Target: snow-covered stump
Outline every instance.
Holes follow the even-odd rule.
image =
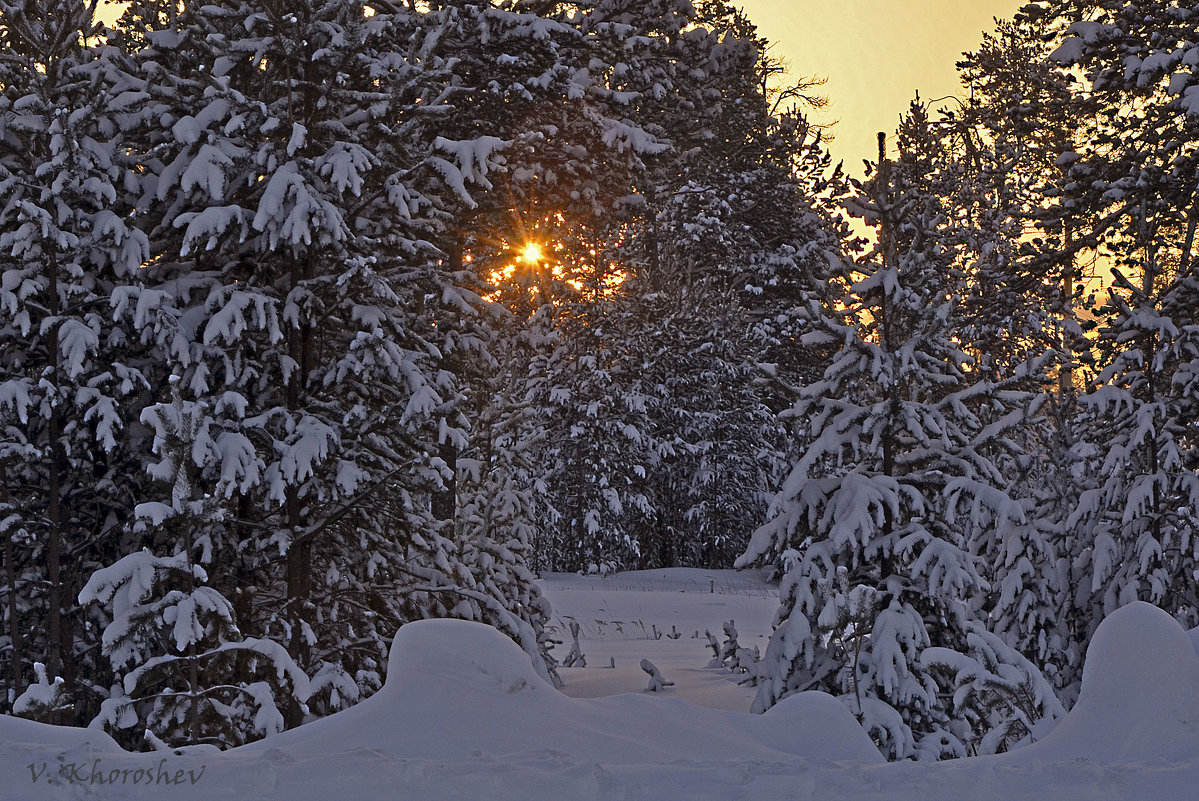
[[[674,682],[666,681],[656,666],[647,659],[640,660],[640,668],[650,676],[650,680],[647,689],[648,692],[657,692],[662,691],[665,687],[674,686]]]

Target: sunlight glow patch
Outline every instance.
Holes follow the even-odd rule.
[[[543,259],[543,252],[541,246],[536,243],[529,242],[524,248],[521,254],[522,261],[537,264]]]

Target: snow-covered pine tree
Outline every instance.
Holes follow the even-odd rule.
[[[774,419],[757,394],[756,372],[748,362],[753,350],[748,323],[735,295],[704,282],[655,290],[636,275],[598,302],[574,307],[578,319],[560,319],[555,334],[566,340],[550,357],[565,360],[546,371],[563,383],[541,385],[544,400],[573,423],[552,429],[551,451],[560,466],[551,485],[551,501],[562,518],[554,529],[564,568],[585,570],[606,564],[641,567],[682,565],[727,566],[743,547],[761,514],[773,454],[769,442],[777,432]]]
[[[839,348],[822,380],[802,389],[790,414],[805,448],[773,503],[771,519],[756,532],[739,566],[773,558],[785,564],[781,601],[754,710],[762,711],[793,692],[819,688],[841,696],[889,758],[961,756],[967,747],[955,729],[933,670],[921,656],[929,646],[965,652],[972,615],[987,588],[971,546],[975,536],[1023,521],[1023,510],[1006,492],[1006,479],[989,454],[1003,448],[1006,431],[1021,420],[1020,395],[991,380],[972,381],[966,371],[972,361],[958,343],[959,299],[952,284],[955,253],[947,213],[930,185],[940,168],[940,143],[922,105],[914,103],[900,130],[898,161],[881,160],[873,179],[863,184],[851,207],[877,229],[878,244],[854,266],[859,276],[846,286],[844,296],[811,313],[818,330],[804,339]],[[1007,406],[992,424],[983,424],[981,409]]]
[[[0,463],[8,476],[4,499],[9,511],[6,535],[19,537],[6,546],[8,595],[20,591],[18,603],[7,603],[8,661],[20,661],[4,673],[3,683],[18,694],[30,675],[32,660],[43,662],[49,675],[65,678],[64,691],[81,716],[97,701],[86,691],[88,670],[76,659],[80,622],[71,602],[89,569],[103,559],[143,483],[129,429],[146,383],[127,347],[136,340],[123,323],[113,323],[110,301],[115,288],[130,280],[149,256],[146,237],[131,224],[125,183],[133,170],[123,136],[125,119],[140,103],[116,51],[96,42],[95,4],[79,0],[23,1],[0,3],[0,342],[0,418]]]
[[[628,2],[617,1],[597,7],[597,16],[623,9],[647,31],[631,54],[622,57],[635,67],[617,75],[619,87],[637,97],[632,108],[643,126],[671,145],[670,149],[645,156],[646,170],[637,177],[638,199],[620,255],[652,291],[677,291],[700,281],[712,282],[719,291],[731,291],[750,315],[761,361],[772,365],[777,377],[797,384],[823,370],[816,351],[792,347],[805,325],[796,314],[824,286],[830,255],[839,252],[838,236],[851,239],[834,201],[849,190],[839,170],[830,170],[830,158],[822,145],[820,129],[807,121],[804,112],[824,101],[811,93],[818,82],[802,79],[794,85],[775,85],[781,68],[768,55],[769,45],[743,13],[725,2],[657,3],[643,17],[627,11]]]
[[[640,537],[642,553],[639,563],[643,567],[680,566],[728,567],[743,550],[750,534],[763,518],[772,465],[780,458],[773,445],[781,439],[781,427],[762,400],[757,370],[751,364],[757,344],[749,333],[751,325],[734,292],[719,289],[711,282],[701,281],[685,286],[670,286],[656,291],[639,278],[633,278],[613,302],[640,324],[628,334],[647,394],[647,479],[653,514]]]
[[[1110,361],[1088,392],[1080,398],[1083,409],[1079,419],[1095,447],[1090,465],[1099,485],[1083,491],[1067,526],[1088,532],[1092,547],[1076,555],[1096,605],[1109,612],[1133,600],[1147,600],[1171,611],[1187,625],[1199,623],[1199,597],[1195,593],[1193,577],[1197,562],[1195,538],[1199,530],[1199,478],[1195,471],[1192,424],[1196,414],[1193,363],[1199,301],[1199,279],[1160,269],[1151,256],[1144,267],[1145,283],[1138,288],[1117,269],[1108,304],[1101,310],[1109,322],[1100,329],[1101,345],[1112,345]],[[1089,621],[1088,639],[1101,614]]]
[[[1080,408],[1075,391],[1051,395],[1020,435],[1027,454],[1016,461],[1023,472],[1012,491],[1026,508],[1026,521],[1011,537],[979,552],[992,554],[990,630],[1037,665],[1068,709],[1077,698],[1081,684],[1083,663],[1094,615],[1090,593],[1084,589],[1090,581],[1086,566],[1076,556],[1088,552],[1093,543],[1087,529],[1069,524],[1080,495],[1097,485],[1089,457],[1094,453],[1085,428],[1078,425]]]
[[[607,409],[593,421],[573,410],[565,416],[545,414],[551,397],[561,404],[580,387],[587,393],[588,370],[560,372],[558,368],[573,364],[592,340],[576,341],[562,328],[606,314],[600,297],[610,285],[604,237],[617,230],[612,221],[620,199],[629,195],[630,176],[641,151],[658,146],[626,118],[622,104],[606,84],[589,16],[568,5],[453,3],[432,9],[431,18],[439,20],[437,52],[454,56],[454,83],[442,142],[451,175],[462,177],[463,201],[454,212],[443,248],[451,261],[490,282],[486,297],[510,311],[484,321],[490,347],[500,358],[494,366],[470,367],[472,405],[500,427],[515,432],[545,426],[545,435],[521,442],[491,439],[486,429],[473,429],[467,449],[485,451],[504,441],[504,449],[539,447],[538,470],[502,479],[519,481],[528,501],[535,486],[549,489],[548,504],[537,511],[540,528],[556,529],[568,480],[563,471],[580,460],[557,457],[554,443],[569,443],[568,427],[588,442],[628,428],[623,409]],[[577,488],[588,497],[602,493],[605,476],[591,473]],[[478,492],[479,485],[464,480],[459,488]],[[538,420],[510,420],[533,411]],[[617,34],[627,39],[635,34],[632,28]],[[631,506],[608,498],[622,509]]]
[[[535,460],[542,433],[536,412],[521,403],[514,393],[520,385],[512,374],[500,368],[493,381],[472,383],[482,408],[471,415],[472,431],[468,447],[458,456],[457,501],[452,530],[460,560],[468,571],[457,579],[463,590],[454,616],[482,620],[505,632],[525,648],[553,682],[557,680],[549,650],[553,644],[546,626],[550,616],[550,605],[535,583],[537,527],[544,489],[537,478],[539,470]],[[496,367],[520,362],[500,349],[511,344],[496,338]]]
[[[534,3],[432,3],[426,12],[412,17],[411,40],[422,42],[422,58],[446,64],[446,107],[440,115],[433,164],[447,185],[436,214],[443,226],[431,236],[445,268],[488,299],[468,298],[469,313],[439,318],[437,330],[442,368],[459,376],[461,393],[438,413],[457,415],[466,435],[452,440],[439,431],[444,487],[435,496],[435,512],[464,569],[425,584],[430,614],[453,614],[496,622],[525,646],[544,640],[545,602],[537,592],[526,562],[535,524],[549,513],[539,501],[546,484],[533,448],[543,442],[542,419],[525,403],[539,379],[527,370],[543,321],[553,314],[533,314],[552,299],[568,300],[576,289],[566,282],[596,263],[583,245],[603,215],[624,192],[622,178],[644,141],[638,130],[608,116],[587,70],[589,45],[580,28],[583,17],[568,6],[550,7]],[[510,620],[496,618],[495,602],[480,603],[480,592],[498,589],[507,596],[506,605],[521,622],[518,638]],[[545,250],[543,259],[521,254],[529,244]],[[445,294],[425,299],[430,305],[447,303]]]
[[[1078,283],[1077,255],[1069,250],[1079,223],[1059,214],[1049,214],[1043,189],[1062,177],[1061,155],[1073,151],[1077,129],[1070,119],[1082,112],[1074,76],[1061,66],[1048,61],[1042,28],[1021,15],[1014,21],[1004,21],[958,64],[961,83],[969,89],[969,98],[941,112],[940,126],[952,135],[957,175],[944,186],[962,232],[963,304],[967,318],[965,345],[976,361],[975,369],[1004,375],[1015,365],[1053,348],[1061,351],[1060,387],[1071,389],[1072,350],[1088,351],[1073,312]]]
[[[314,680],[309,709],[317,715],[340,708],[378,687],[391,633],[406,620],[454,613],[495,623],[519,640],[542,669],[539,623],[546,613],[515,546],[472,539],[486,533],[473,528],[460,539],[453,526],[437,522],[437,498],[447,499],[440,445],[466,442],[465,363],[485,357],[486,337],[468,320],[480,307],[470,274],[453,257],[453,214],[486,179],[499,139],[479,133],[457,139],[442,136],[457,110],[447,101],[474,102],[472,90],[458,90],[452,67],[463,53],[442,44],[451,24],[446,7],[385,9],[367,16],[362,3],[230,3],[183,9],[173,30],[151,31],[139,56],[145,73],[160,78],[147,139],[146,216],[153,224],[159,256],[147,270],[145,284],[125,294],[122,307],[159,346],[195,398],[237,405],[218,425],[249,443],[243,466],[233,466],[233,514],[225,534],[238,543],[228,576],[242,629],[282,639]]]
[[[623,335],[634,329],[618,310],[599,303],[573,304],[554,311],[553,347],[535,357],[530,367],[537,379],[531,386],[532,400],[548,420],[556,421],[548,428],[545,454],[550,469],[546,478],[552,512],[558,522],[551,530],[555,570],[606,571],[636,564],[641,555],[640,534],[653,512],[648,491],[649,452],[646,386],[641,382],[641,361],[623,346]]]
[[[458,190],[460,202],[449,221],[444,249],[452,258],[453,241],[484,280],[505,282],[494,289],[500,300],[514,304],[529,300],[503,292],[509,285],[553,289],[554,282],[595,280],[596,267],[605,267],[595,252],[598,229],[608,225],[619,200],[629,194],[628,186],[641,151],[663,147],[626,119],[627,98],[615,98],[605,82],[601,45],[590,28],[591,17],[575,5],[520,2],[494,4],[474,1],[437,4],[424,19],[432,53],[452,64],[447,98],[453,110],[441,119],[439,143],[448,164],[448,182]],[[522,254],[530,244],[545,252],[541,257],[526,258]],[[626,30],[621,41],[633,39],[633,30]],[[545,302],[547,298],[534,294],[534,301]]]
[[[1091,614],[1074,589],[1080,580],[1072,556],[1086,547],[1065,523],[1089,477],[1079,458],[1085,444],[1075,423],[1079,364],[1091,349],[1076,318],[1082,265],[1073,243],[1084,224],[1047,199],[1046,186],[1060,182],[1066,168],[1061,156],[1074,150],[1078,118],[1086,114],[1087,102],[1076,94],[1077,81],[1069,71],[1045,58],[1055,45],[1045,42],[1043,22],[1030,5],[1012,21],[1004,21],[958,64],[961,81],[971,92],[964,104],[947,112],[944,124],[956,129],[964,178],[952,187],[967,252],[963,297],[967,320],[963,342],[976,360],[973,372],[987,371],[1000,377],[1037,352],[1056,352],[1057,387],[1041,386],[1045,400],[1015,435],[1022,451],[1000,465],[1014,482],[1011,494],[1025,506],[1026,520],[1010,537],[978,543],[977,552],[985,556],[991,591],[988,628],[1038,666],[1068,704],[1076,697],[1085,643],[1078,635],[1077,624]]]
[[[147,407],[141,419],[154,433],[153,451],[161,458],[148,471],[163,490],[164,500],[138,504],[136,527],[158,529],[157,541],[173,542],[172,556],[157,556],[146,550],[134,552],[95,572],[79,594],[80,605],[103,604],[107,620],[100,644],[117,677],[94,723],[119,730],[138,727],[135,740],[145,731],[169,746],[208,744],[229,747],[283,731],[284,719],[276,704],[287,698],[302,706],[309,693],[309,679],[279,642],[241,636],[230,601],[210,585],[203,562],[212,570],[228,559],[221,551],[228,519],[228,499],[235,490],[232,465],[246,455],[245,440],[220,430],[207,404],[183,400],[178,381],[173,381],[171,403]]]
[[[1189,626],[1199,620],[1199,600],[1194,591],[1199,498],[1192,430],[1195,413],[1191,362],[1199,292],[1195,276],[1195,238],[1199,217],[1199,152],[1199,81],[1194,73],[1199,62],[1199,13],[1164,1],[1128,5],[1054,0],[1036,5],[1056,37],[1051,60],[1083,73],[1092,113],[1078,116],[1085,147],[1062,156],[1065,174],[1054,190],[1061,213],[1082,216],[1088,223],[1078,238],[1086,245],[1102,249],[1111,261],[1113,281],[1099,310],[1098,374],[1081,399],[1080,427],[1092,450],[1088,468],[1097,484],[1083,492],[1067,527],[1086,534],[1074,556],[1085,606],[1096,610],[1079,637],[1087,641],[1099,619],[1120,605],[1139,598],[1160,604]]]
[[[443,184],[430,164],[434,135],[427,121],[438,112],[440,88],[420,61],[408,61],[404,23],[412,12],[366,16],[362,2],[306,3],[299,0],[258,6],[235,2],[185,8],[174,29],[149,34],[150,46],[138,53],[147,75],[159,75],[158,64],[193,65],[158,91],[148,141],[152,169],[145,175],[146,216],[153,219],[160,256],[147,270],[144,285],[128,293],[121,307],[157,344],[195,398],[238,408],[220,426],[248,444],[244,464],[231,466],[235,517],[228,527],[238,555],[230,573],[246,593],[247,630],[282,638],[304,669],[322,676],[316,710],[335,708],[378,685],[388,637],[421,606],[402,590],[410,580],[392,567],[453,554],[453,544],[431,532],[430,493],[439,479],[431,457],[439,407],[456,392],[453,375],[439,369],[434,320],[424,310],[426,296],[442,298],[455,282],[433,259],[429,193]]]

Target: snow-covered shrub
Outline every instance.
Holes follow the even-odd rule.
[[[966,653],[942,648],[925,648],[921,655],[922,664],[932,669],[947,693],[952,695],[951,724],[960,744],[964,744],[970,754],[992,754],[1008,750],[1031,736],[1041,719],[1058,720],[1066,713],[1053,688],[1033,663],[979,623],[973,622],[969,626]]]
[[[54,713],[70,708],[64,693],[64,679],[56,675],[52,681],[49,679],[45,665],[40,662],[34,662],[34,668],[37,681],[27,687],[23,693],[14,700],[11,712],[16,716],[49,723]]]
[[[229,747],[283,731],[284,720],[277,704],[290,698],[302,704],[309,694],[309,681],[280,644],[269,640],[242,637],[233,620],[231,603],[205,583],[208,575],[184,551],[165,558],[143,551],[125,556],[112,566],[97,571],[78,596],[80,604],[104,604],[113,621],[103,630],[102,647],[119,679],[94,724],[122,730],[139,725],[172,746],[208,743]]]
[[[740,649],[738,638],[739,634],[732,619],[721,624],[726,639],[721,643],[718,657],[722,663],[731,670],[737,670],[737,654]]]

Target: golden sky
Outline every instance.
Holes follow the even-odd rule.
[[[933,99],[960,92],[954,65],[963,51],[976,49],[984,30],[991,31],[994,17],[1011,17],[1027,0],[737,0],[764,36],[777,44],[773,53],[791,62],[793,74],[827,76],[823,92],[832,103],[825,117],[839,121],[833,131],[835,142],[830,146],[835,159],[843,159],[850,174],[861,175],[862,159],[877,157],[877,131],[893,132],[917,89],[922,98]]]
[[[113,0],[100,0],[98,11],[98,17],[103,21],[110,24],[118,18],[125,4],[121,3],[113,2]]]

